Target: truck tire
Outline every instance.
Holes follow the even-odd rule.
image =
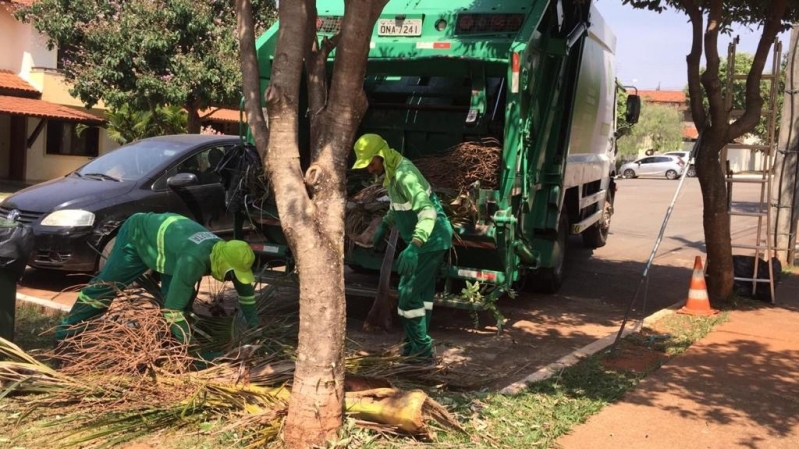
[[[687,177],[696,177],[696,170],[694,165],[690,165],[688,169]]]
[[[565,265],[565,260],[569,231],[569,225],[568,218],[565,214],[561,214],[558,230],[558,234],[555,247],[555,266],[551,267],[540,268],[532,273],[531,286],[532,290],[539,293],[552,294],[556,293],[562,285],[564,277]]]
[[[603,214],[599,221],[586,230],[581,234],[583,245],[588,248],[594,249],[602,247],[606,245],[613,212],[613,197],[609,190],[604,198],[603,207]]]
[[[635,173],[632,169],[628,169],[623,172],[623,177],[627,179],[634,178],[636,177]]]

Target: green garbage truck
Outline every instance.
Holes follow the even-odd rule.
[[[436,304],[476,310],[490,309],[497,298],[526,285],[543,292],[556,292],[564,280],[564,258],[569,234],[581,234],[583,244],[594,249],[605,245],[613,212],[615,164],[619,95],[625,95],[615,77],[615,36],[591,0],[506,0],[495,3],[481,0],[389,0],[373,30],[364,87],[370,105],[357,133],[379,133],[392,147],[414,162],[445,155],[465,142],[480,143],[491,142],[484,158],[493,155],[495,163],[486,179],[478,178],[453,195],[472,206],[468,221],[455,223],[454,248],[440,274],[441,288]],[[263,213],[256,219],[267,239],[260,252],[284,258],[290,257],[275,214]],[[317,1],[317,34],[328,36],[337,34],[344,11],[344,0]],[[263,89],[268,86],[278,29],[277,23],[256,40]],[[356,268],[379,269],[384,255],[357,245],[347,254],[347,265]],[[641,99],[631,94],[627,99],[626,122],[636,122]],[[335,52],[329,56],[330,74]]]

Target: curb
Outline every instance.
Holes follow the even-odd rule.
[[[16,300],[26,302],[37,305],[57,310],[64,312],[69,312],[71,309],[71,307],[57,302],[27,295],[20,293],[16,293]]]
[[[526,389],[528,384],[542,381],[547,379],[560,372],[566,368],[577,364],[581,359],[594,354],[604,349],[612,344],[615,340],[618,332],[612,332],[606,336],[577,350],[538,370],[532,373],[523,379],[506,386],[499,391],[499,393],[509,395],[514,395],[519,393]],[[666,308],[660,310],[641,320],[630,321],[630,325],[626,326],[622,334],[622,338],[631,333],[640,331],[644,324],[649,324],[674,313],[686,301],[681,301]]]

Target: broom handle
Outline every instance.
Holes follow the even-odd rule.
[[[384,256],[380,271],[380,275],[379,282],[375,299],[375,303],[381,303],[388,300],[388,296],[391,274],[398,236],[398,231],[396,227],[392,227],[387,247]]]

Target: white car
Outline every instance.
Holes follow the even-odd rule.
[[[686,164],[680,156],[666,155],[655,155],[644,157],[634,161],[623,164],[619,171],[624,178],[651,177],[664,177],[671,180],[676,179],[680,176],[685,168]]]
[[[672,155],[676,156],[681,157],[684,161],[689,163],[687,177],[695,177],[696,173],[694,164],[694,160],[690,158],[690,151],[672,151],[663,154],[666,155]]]

